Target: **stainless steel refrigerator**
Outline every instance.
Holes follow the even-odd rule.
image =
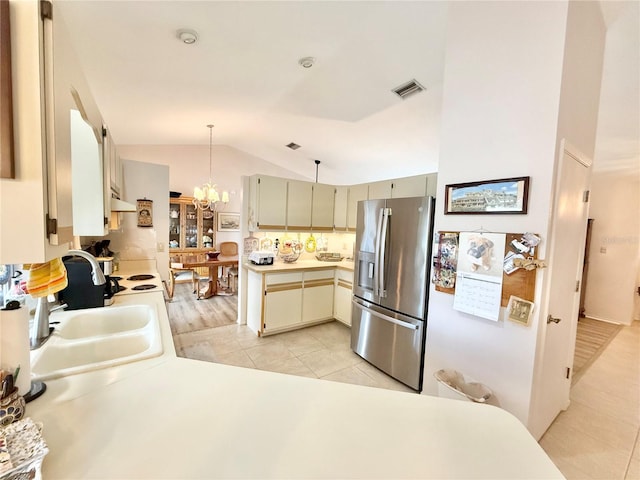
[[[351,349],[369,362],[388,374],[416,390],[421,391],[425,343],[430,264],[433,229],[433,217],[434,197],[413,197],[407,198],[360,201],[358,205],[352,307]]]

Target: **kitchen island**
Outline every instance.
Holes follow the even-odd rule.
[[[515,416],[492,406],[294,376],[179,358],[175,356],[166,310],[161,316],[164,351],[160,357],[47,381],[47,393],[27,405],[27,415],[44,425],[43,433],[50,450],[43,463],[44,479],[77,479],[348,478],[530,478],[545,479],[564,478],[542,449]],[[161,291],[122,297],[122,302],[163,303]]]

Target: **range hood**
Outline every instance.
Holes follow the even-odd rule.
[[[111,199],[111,212],[137,212],[136,206],[132,204],[113,197]]]

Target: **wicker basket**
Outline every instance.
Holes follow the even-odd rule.
[[[40,471],[44,457],[49,451],[42,436],[42,425],[35,423],[28,417],[0,429],[0,436],[3,440],[0,449],[0,456],[6,461],[0,462],[0,480],[23,480],[41,478]]]

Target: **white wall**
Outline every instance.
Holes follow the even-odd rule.
[[[444,87],[442,136],[435,228],[441,231],[466,231],[482,229],[494,232],[534,232],[543,236],[539,255],[544,258],[553,180],[567,6],[566,2],[454,2],[450,4]],[[493,322],[452,310],[453,296],[432,289],[430,293],[424,380],[424,394],[437,394],[437,385],[432,373],[442,368],[453,368],[491,388],[499,404],[527,424],[529,412],[539,319],[536,313],[529,328],[509,322]],[[447,184],[530,175],[529,210],[527,215],[443,215],[444,188]],[[538,272],[535,301],[540,302],[544,273]]]
[[[111,240],[109,248],[118,254],[120,260],[131,260],[156,259],[157,268],[164,281],[168,281],[168,267],[169,263],[168,246],[169,219],[168,215],[169,207],[168,191],[169,181],[169,170],[168,166],[140,162],[129,160],[123,160],[124,181],[123,190],[123,198],[135,205],[137,200],[145,198],[153,201],[153,227],[137,227],[137,213],[123,213],[122,230],[110,232],[105,238]],[[82,241],[95,240],[101,239],[88,237]]]
[[[209,180],[209,145],[125,145],[118,147],[122,158],[143,162],[169,166],[169,190],[180,192],[185,196],[193,196],[193,187],[201,185]],[[296,179],[309,180],[295,173],[229,146],[214,145],[212,155],[212,179],[220,192],[227,190],[230,194],[230,201],[224,212],[241,212],[242,204],[242,189],[241,176],[259,173]],[[242,232],[216,232],[216,243],[233,240],[242,246]],[[129,202],[136,199],[123,198]],[[167,243],[168,241],[168,225],[167,227]],[[166,211],[168,216],[168,205]]]
[[[589,265],[585,296],[585,314],[587,317],[630,325],[634,316],[634,301],[637,296],[636,276],[640,265],[640,178],[634,175],[607,173],[593,175],[589,216],[594,219],[589,256]]]

